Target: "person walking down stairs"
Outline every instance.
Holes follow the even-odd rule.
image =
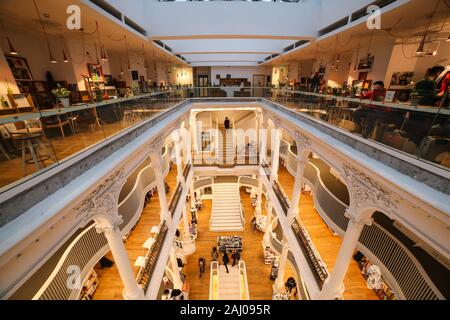
[[[232,254],[232,258],[233,260],[232,265],[233,267],[239,262],[240,258],[240,252],[238,250],[234,249]]]
[[[199,273],[199,278],[201,278],[205,271],[205,266],[206,262],[204,258],[202,257],[200,257],[198,262],[200,274]]]
[[[212,261],[218,261],[218,252],[217,247],[213,247],[212,250],[211,255]]]
[[[228,267],[227,264],[228,264],[230,260],[226,251],[225,251],[223,255],[223,256],[222,260],[226,269],[226,272],[229,273]]]

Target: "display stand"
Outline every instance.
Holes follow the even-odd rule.
[[[240,252],[243,250],[242,237],[238,236],[219,236],[218,238],[217,236],[218,249],[223,252],[226,251],[231,253],[234,249]]]
[[[291,300],[289,299],[289,295],[286,291],[283,291],[279,292],[273,292],[272,296],[272,300]]]
[[[275,280],[277,278],[279,269],[279,257],[278,257],[272,261],[272,263],[270,277],[271,280]]]
[[[80,300],[92,300],[92,297],[96,290],[99,284],[99,282],[97,274],[92,268],[83,286],[80,296]]]
[[[268,265],[274,263],[272,262],[279,258],[278,257],[276,254],[270,247],[266,246],[264,249],[264,263]]]

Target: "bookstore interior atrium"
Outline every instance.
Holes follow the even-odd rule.
[[[267,1],[95,0],[0,0],[0,300],[448,300],[450,294],[450,0],[277,0]]]

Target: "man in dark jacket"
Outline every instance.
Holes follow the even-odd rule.
[[[229,262],[229,258],[227,252],[225,251],[223,255],[223,256],[222,260],[226,269],[226,272],[229,273],[228,267],[227,265]]]
[[[225,129],[229,129],[230,123],[230,119],[229,121],[228,117],[226,117],[224,123]]]
[[[235,249],[232,255],[233,260],[232,265],[233,266],[235,266],[236,262],[239,262],[240,258],[240,254],[238,250]]]

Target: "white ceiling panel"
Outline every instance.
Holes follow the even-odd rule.
[[[280,52],[284,48],[296,42],[292,40],[266,39],[184,39],[182,40],[162,40],[164,43],[172,48],[174,52],[183,54],[193,52],[265,52]]]
[[[205,61],[256,61],[256,62],[260,61],[264,61],[267,54],[257,54],[259,55],[253,54],[184,54],[183,57],[185,57],[188,62]]]

